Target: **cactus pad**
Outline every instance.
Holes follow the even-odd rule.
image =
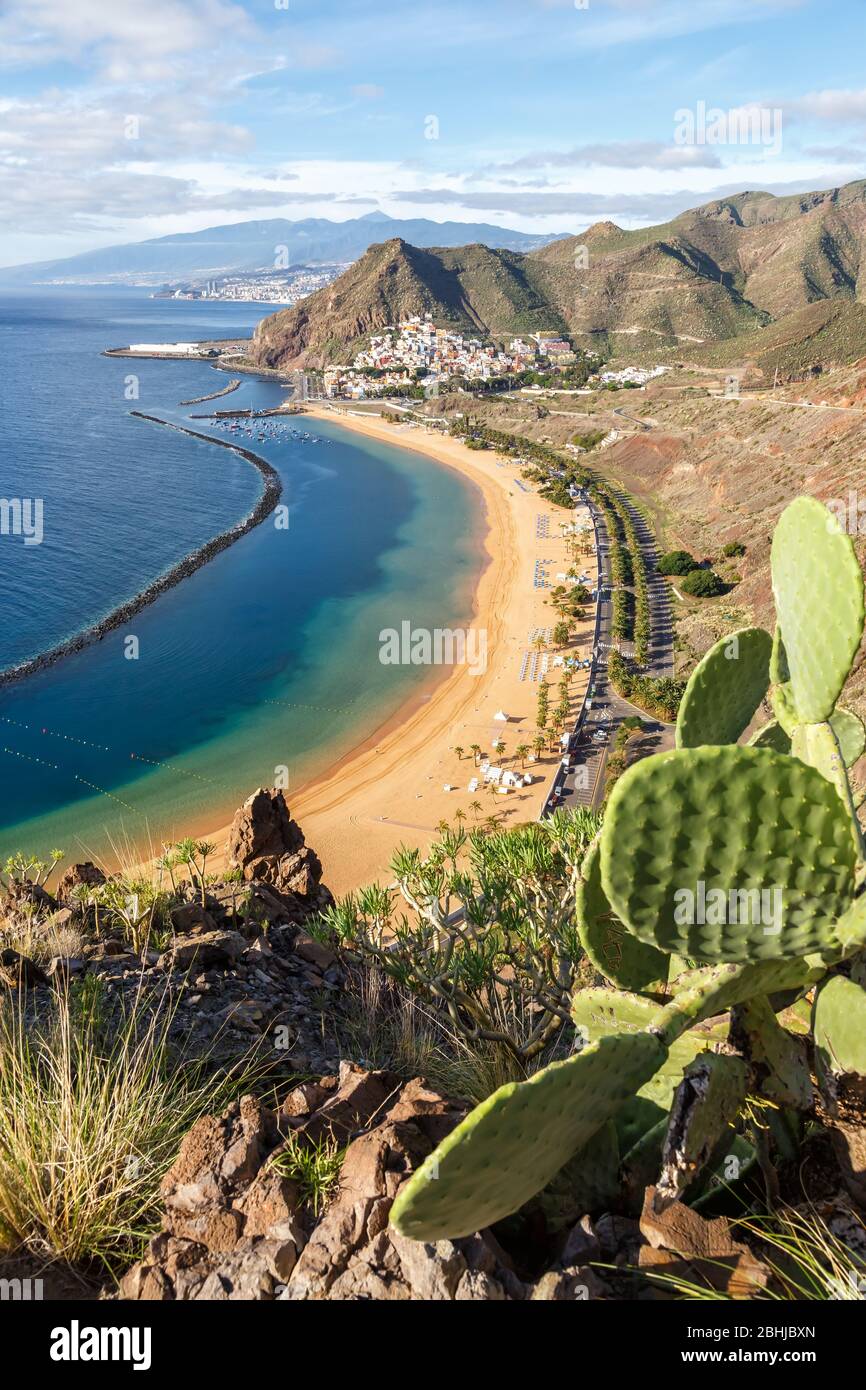
[[[866,992],[861,985],[843,975],[831,975],[817,991],[813,1011],[813,1027],[819,1075],[828,1076],[856,1075],[866,1077]]]
[[[649,1034],[603,1037],[573,1057],[550,1065],[526,1081],[503,1086],[467,1116],[427,1159],[400,1192],[392,1210],[391,1222],[401,1234],[422,1241],[454,1238],[474,1232],[514,1212],[535,1195],[657,1070],[666,1057],[663,1043]]]
[[[601,883],[598,843],[591,847],[582,864],[582,877],[576,897],[576,915],[581,942],[591,963],[610,981],[624,990],[654,992],[662,988],[667,980],[671,957],[640,941],[616,919],[605,897]]]
[[[838,708],[829,721],[837,738],[845,765],[850,768],[856,763],[866,750],[866,729],[857,715],[843,708]]]
[[[835,517],[815,499],[801,496],[785,509],[774,532],[771,560],[774,598],[797,713],[802,722],[819,723],[829,719],[847,677],[862,636],[864,621],[864,592],[863,579],[850,537],[844,532]]]
[[[835,946],[832,922],[847,906],[853,891],[855,849],[850,820],[836,791],[814,768],[768,749],[727,746],[674,751],[643,760],[628,770],[614,788],[600,838],[602,885],[612,908],[637,938],[661,949],[707,962],[750,961],[799,956]]]
[[[695,1027],[673,1039],[659,1068],[623,1106],[616,1118],[621,1152],[626,1153],[638,1142],[643,1134],[666,1115],[685,1069],[704,1049],[725,1036],[727,1030],[724,1026],[719,1030]],[[577,1029],[587,1042],[593,1043],[604,1037],[646,1031],[662,1017],[662,1010],[658,1004],[641,996],[602,988],[589,988],[576,991],[572,998],[571,1014]]]
[[[770,679],[770,659],[773,643],[769,634],[759,628],[748,628],[722,638],[701,660],[690,677],[681,702],[676,727],[676,745],[680,748],[736,743],[750,723],[768,690]]]

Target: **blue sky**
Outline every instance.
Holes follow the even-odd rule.
[[[828,187],[866,175],[866,0],[587,0],[435,0],[85,0],[4,0],[0,32],[0,264],[58,256],[94,247],[257,217],[351,217],[380,208],[394,215],[491,222],[534,231],[578,231],[602,217],[630,226],[660,221],[684,208],[745,187],[787,192]],[[699,102],[721,111],[763,111],[779,139],[691,144],[677,137],[679,111],[697,111]]]

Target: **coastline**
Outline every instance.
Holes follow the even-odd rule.
[[[467,790],[475,769],[469,749],[476,742],[487,752],[494,737],[504,738],[508,765],[516,768],[515,747],[533,742],[538,684],[521,676],[521,659],[533,630],[554,627],[557,618],[533,583],[533,568],[540,549],[551,564],[565,563],[565,544],[554,529],[540,541],[537,518],[547,516],[553,529],[563,518],[562,511],[516,482],[514,468],[489,451],[474,451],[437,431],[389,425],[377,417],[346,416],[337,411],[307,404],[305,414],[423,455],[458,472],[480,490],[484,517],[483,535],[478,538],[486,556],[475,590],[470,626],[487,632],[487,670],[474,676],[467,666],[431,668],[430,678],[390,718],[329,769],[287,793],[291,811],[324,865],[324,881],[339,896],[377,879],[388,882],[390,857],[401,844],[426,849],[437,834],[437,825],[461,809],[467,826],[494,813],[504,827],[537,818],[559,759],[558,750],[525,763],[533,784],[505,796]],[[229,826],[204,830],[200,824],[186,829],[216,843],[215,867],[224,862]],[[590,648],[594,621],[590,616],[577,629],[575,646]],[[586,687],[586,674],[578,673],[569,692],[576,710]],[[498,711],[508,712],[508,722],[495,722]],[[459,758],[454,750],[461,743],[466,754]],[[590,572],[597,561],[585,561]]]
[[[216,536],[180,560],[136,595],[87,628],[42,653],[0,673],[0,689],[50,667],[66,657],[84,649],[125,623],[167,591],[176,586],[265,520],[276,507],[283,489],[278,473],[265,459],[240,445],[203,434],[159,417],[134,410],[129,413],[136,418],[172,429],[204,442],[228,449],[238,454],[255,467],[265,481],[264,490],[251,512],[240,522]]]

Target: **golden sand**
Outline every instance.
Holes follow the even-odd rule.
[[[537,763],[527,760],[525,770],[533,775],[533,785],[503,795],[483,788],[471,794],[467,786],[476,772],[469,746],[477,744],[497,762],[490,745],[496,737],[505,741],[503,766],[521,772],[515,749],[534,740],[538,682],[519,678],[524,653],[532,650],[530,637],[537,629],[552,630],[558,620],[546,590],[534,588],[535,560],[545,560],[551,586],[570,567],[560,525],[569,514],[516,485],[521,469],[490,451],[475,451],[436,430],[391,425],[377,417],[353,415],[323,407],[307,411],[314,418],[337,419],[342,426],[418,452],[461,473],[482,491],[487,530],[483,542],[488,558],[476,592],[472,628],[487,630],[487,665],[483,674],[473,674],[467,665],[452,667],[431,692],[408,702],[392,719],[334,767],[290,795],[291,812],[324,864],[324,882],[339,896],[372,880],[389,881],[388,861],[399,844],[425,849],[435,837],[441,821],[453,822],[459,808],[468,826],[494,815],[505,826],[537,818],[550,786],[560,752],[543,754]],[[589,657],[594,628],[591,612],[576,631],[570,652]],[[552,664],[556,650],[550,645],[547,678],[551,686],[551,708],[556,707],[560,669]],[[569,692],[576,713],[586,687],[586,672],[575,675]],[[550,538],[537,538],[537,517],[549,516]],[[596,575],[596,558],[587,554],[578,563],[591,577]],[[222,855],[229,830],[209,834]],[[509,716],[507,724],[493,718],[500,710]],[[453,749],[460,745],[465,751],[461,759]]]

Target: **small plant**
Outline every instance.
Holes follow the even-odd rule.
[[[205,1060],[179,1056],[170,1043],[171,1009],[138,996],[126,1012],[110,1009],[97,980],[87,976],[85,981],[57,997],[36,1022],[25,1016],[25,1002],[17,991],[0,1003],[0,1249],[3,1253],[21,1250],[40,1259],[59,1259],[76,1266],[99,1264],[109,1273],[122,1273],[159,1223],[159,1181],[176,1156],[182,1138],[198,1117],[221,1109],[252,1086],[259,1072],[246,1060],[230,1075],[210,1075]]]
[[[272,1165],[280,1175],[293,1180],[298,1184],[301,1202],[310,1206],[314,1217],[318,1220],[337,1184],[345,1155],[345,1148],[340,1146],[332,1136],[321,1136],[314,1144],[300,1136],[290,1135],[285,1145],[273,1158]]]
[[[722,555],[726,558],[731,558],[740,557],[746,554],[746,547],[741,541],[733,541],[725,544],[722,548]]]
[[[145,878],[108,878],[102,885],[91,889],[90,897],[98,906],[103,926],[118,927],[134,953],[141,956],[151,944],[164,945],[163,934],[167,931],[168,897]]]
[[[62,850],[56,849],[51,852],[48,860],[42,860],[35,856],[26,856],[19,851],[7,859],[0,874],[0,883],[8,892],[16,885],[29,885],[36,888],[42,888],[58,864],[65,856]]]
[[[208,857],[213,854],[215,847],[212,843],[187,838],[178,843],[174,848],[175,862],[186,865],[189,869],[193,884],[197,886],[199,892],[201,907],[206,907],[207,903],[205,870]]]
[[[570,815],[561,810],[544,822],[508,831],[447,830],[425,858],[416,850],[401,850],[392,861],[397,890],[376,884],[350,896],[325,914],[324,921],[340,943],[366,965],[375,967],[413,993],[467,1041],[505,1047],[523,1064],[538,1056],[569,1025],[568,1003],[582,951],[573,919],[581,858],[600,821],[593,812],[582,810]]]

